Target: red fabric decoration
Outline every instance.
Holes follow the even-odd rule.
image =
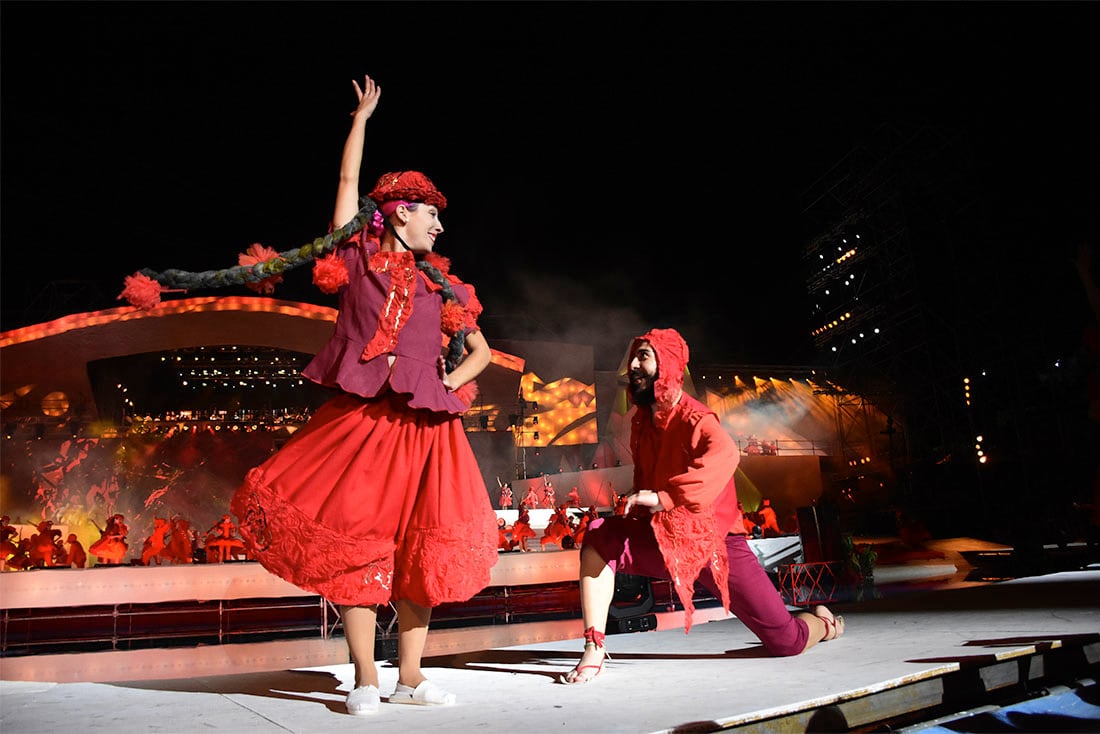
[[[378,273],[388,273],[390,282],[385,306],[380,313],[378,319],[378,327],[361,354],[360,359],[365,362],[390,351],[396,345],[399,333],[413,313],[415,282],[418,273],[413,254],[408,251],[398,253],[379,251],[369,256],[369,266],[372,271]]]
[[[470,331],[479,331],[477,320],[484,309],[476,295],[474,287],[469,284],[465,284],[470,294],[469,300],[464,310],[466,319],[465,328]]]
[[[418,269],[418,271],[421,281],[427,289],[429,293],[436,293],[442,291],[443,286],[435,282],[427,272]]]
[[[134,275],[125,277],[123,291],[118,295],[117,300],[126,300],[134,307],[144,310],[150,310],[160,304],[161,300],[160,296],[165,289],[156,281],[137,271]]]
[[[703,567],[710,566],[715,579],[728,579],[728,558],[725,551],[724,535],[718,531],[713,506],[702,512],[693,512],[684,506],[678,506],[668,511],[652,513],[650,522],[677,594],[685,610],[684,622],[685,634],[690,632],[695,607],[693,602],[694,586]],[[723,609],[729,610],[728,584],[721,582],[718,586]]]
[[[448,301],[443,305],[441,313],[441,328],[444,333],[450,336],[455,334],[465,326],[467,320],[465,310],[457,301]]]
[[[280,259],[279,253],[273,249],[254,242],[244,253],[240,253],[238,259],[238,265],[249,267],[276,259]],[[275,286],[283,282],[283,275],[274,275],[257,282],[245,282],[246,287],[258,293],[269,295],[274,292]]]
[[[411,202],[421,202],[436,206],[440,209],[446,209],[447,200],[426,175],[417,171],[388,172],[381,176],[368,196],[379,204],[393,200],[405,200]]]
[[[349,282],[349,276],[345,262],[334,253],[315,260],[313,272],[313,282],[323,292],[327,294],[333,294]]]
[[[424,257],[425,261],[440,271],[443,275],[448,276],[451,263],[451,261],[447,258],[434,252],[429,252]],[[450,276],[450,277],[454,283],[454,276]]]

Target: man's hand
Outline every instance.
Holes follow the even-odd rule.
[[[663,510],[658,494],[651,490],[640,490],[627,496],[625,503],[625,514],[630,514],[636,507],[639,508],[639,512],[646,511],[650,514]]]

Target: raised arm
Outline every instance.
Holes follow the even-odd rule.
[[[341,162],[339,181],[333,217],[333,227],[339,227],[349,222],[359,210],[359,176],[364,147],[366,123],[376,109],[381,93],[381,88],[368,76],[364,76],[364,81],[361,87],[357,81],[352,80],[358,100],[357,108],[352,112],[352,124],[344,146]]]

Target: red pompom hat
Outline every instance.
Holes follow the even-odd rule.
[[[404,200],[410,202],[421,202],[435,206],[442,210],[446,208],[447,200],[428,177],[419,171],[401,171],[387,173],[381,176],[368,196],[380,205],[388,201]]]

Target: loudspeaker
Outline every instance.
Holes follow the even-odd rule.
[[[607,632],[610,634],[615,634],[648,631],[657,629],[657,619],[655,614],[646,614],[641,616],[618,619],[609,619],[607,625]]]
[[[623,619],[650,613],[654,606],[654,598],[651,581],[648,577],[617,573],[615,579],[615,591],[609,610],[609,619]]]

